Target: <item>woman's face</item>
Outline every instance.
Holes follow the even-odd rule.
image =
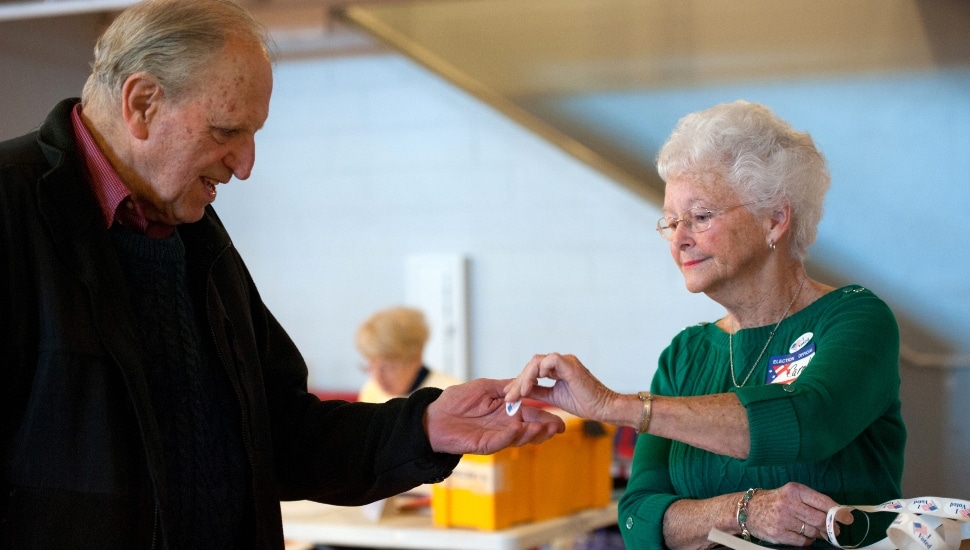
[[[368,373],[384,392],[397,396],[406,396],[414,381],[421,364],[421,358],[411,359],[398,359],[374,357],[367,360]]]
[[[764,221],[758,219],[746,208],[737,206],[743,203],[735,191],[719,181],[718,177],[712,175],[700,181],[682,177],[671,177],[666,183],[663,214],[668,219],[680,219],[690,208],[703,207],[716,213],[711,219],[710,227],[700,232],[694,231],[685,223],[678,223],[670,239],[670,253],[684,277],[686,286],[690,292],[716,293],[725,289],[729,290],[739,283],[743,284],[746,277],[756,274],[764,265],[769,249],[767,243],[767,227]]]

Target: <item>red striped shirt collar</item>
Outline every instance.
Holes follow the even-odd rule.
[[[103,213],[106,229],[116,222],[155,238],[168,238],[174,233],[175,226],[167,224],[149,221],[144,215],[143,210],[131,199],[131,192],[124,183],[98,146],[93,136],[81,119],[81,106],[79,102],[73,109],[71,118],[76,142],[85,162],[89,177],[89,182]]]

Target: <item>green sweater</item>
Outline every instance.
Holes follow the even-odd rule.
[[[638,437],[629,485],[619,504],[619,523],[627,548],[661,548],[663,516],[668,506],[678,499],[703,499],[757,487],[771,490],[794,480],[823,493],[842,505],[874,505],[899,497],[906,433],[900,413],[898,360],[899,338],[896,320],[887,305],[870,291],[854,285],[832,291],[783,321],[747,384],[735,389],[731,376],[728,335],[711,322],[689,327],[678,334],[662,355],[650,390],[660,396],[695,396],[734,391],[747,410],[752,440],[748,459],[739,460],[652,435]],[[749,374],[774,325],[740,330],[733,337],[735,367],[739,383]],[[783,379],[798,375],[790,384],[765,382],[771,365],[777,365]]]

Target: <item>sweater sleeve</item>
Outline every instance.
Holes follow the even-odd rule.
[[[665,548],[663,530],[663,519],[667,509],[672,503],[684,497],[676,494],[670,477],[669,462],[671,440],[647,434],[640,434],[637,439],[630,479],[618,506],[618,522],[626,548]],[[673,388],[664,365],[668,362],[672,351],[669,347],[661,356],[660,365],[651,385],[651,391],[659,395],[673,395]]]
[[[440,395],[440,389],[428,388],[418,391],[406,398],[395,398],[381,404],[334,401],[318,401],[315,396],[304,394],[299,399],[306,401],[303,417],[293,424],[290,432],[282,443],[283,452],[276,455],[279,462],[277,473],[284,499],[309,499],[338,505],[361,505],[404,492],[422,484],[439,482],[451,474],[462,456],[434,452],[423,427],[423,417],[428,405]]]
[[[845,447],[898,403],[899,380],[898,365],[899,335],[895,319],[887,305],[869,291],[856,286],[835,291],[843,293],[817,322],[813,338],[816,348],[815,355],[800,376],[789,385],[773,384],[740,388],[734,391],[747,410],[751,435],[751,448],[746,463],[751,466],[822,460]]]

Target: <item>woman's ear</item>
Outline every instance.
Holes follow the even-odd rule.
[[[777,243],[785,236],[789,229],[791,218],[791,205],[787,201],[780,206],[772,211],[766,221],[767,235],[767,241],[770,243]]]
[[[126,79],[122,86],[122,112],[124,123],[130,135],[136,139],[143,140],[148,138],[150,123],[158,111],[159,104],[164,95],[161,87],[157,81],[148,74],[140,72],[133,74]]]

